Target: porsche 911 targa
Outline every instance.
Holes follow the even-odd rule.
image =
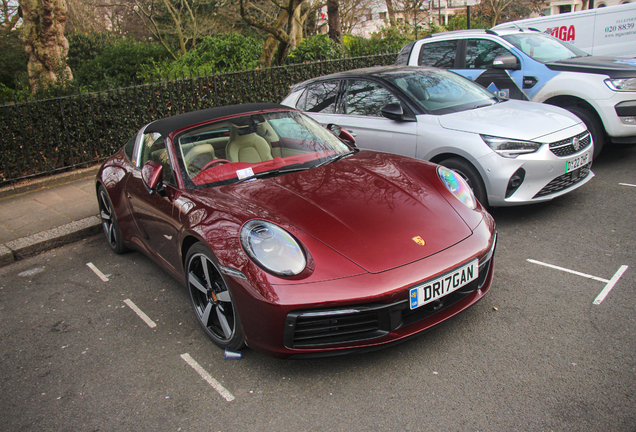
[[[379,348],[422,332],[474,305],[491,288],[496,235],[494,219],[480,205],[463,179],[450,169],[411,158],[355,148],[350,135],[333,127],[330,131],[297,110],[276,104],[248,104],[197,111],[157,120],[141,128],[122,149],[104,163],[96,177],[98,204],[108,244],[118,254],[132,247],[148,255],[188,288],[195,315],[206,333],[220,348],[239,349],[244,345],[277,358],[310,357]]]

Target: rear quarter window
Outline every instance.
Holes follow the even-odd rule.
[[[458,41],[454,40],[442,41],[423,44],[420,49],[418,64],[420,66],[427,66],[447,69],[454,68]]]
[[[134,134],[125,145],[124,148],[124,152],[127,158],[134,163],[133,158],[133,153],[135,145],[137,134]]]
[[[336,113],[336,104],[340,82],[322,82],[308,86],[301,98],[297,107],[302,111],[319,113]]]

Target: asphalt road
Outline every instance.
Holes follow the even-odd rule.
[[[636,148],[608,150],[592,169],[598,175],[586,186],[551,203],[515,208],[493,209],[499,232],[494,285],[488,295],[474,307],[423,335],[395,347],[366,354],[316,360],[280,361],[246,349],[241,360],[224,360],[223,353],[207,339],[194,318],[186,290],[142,254],[113,255],[100,235],[0,269],[0,431],[354,431],[636,431],[636,223],[634,217],[636,198]],[[629,266],[599,305],[595,300],[623,266]],[[134,303],[157,327],[150,327],[132,308]],[[91,263],[109,279],[105,283],[86,263]],[[197,365],[209,374],[205,381],[192,365]],[[549,267],[535,262],[557,266],[583,275]]]

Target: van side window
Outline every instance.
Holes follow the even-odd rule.
[[[429,43],[427,43],[421,46],[418,62],[418,66],[428,66],[449,69],[454,68],[458,40],[453,40],[451,41],[444,41]]]
[[[511,55],[511,52],[497,43],[493,41],[481,39],[473,39],[467,41],[466,52],[466,69],[485,69],[492,68],[493,61],[497,56],[506,55]]]

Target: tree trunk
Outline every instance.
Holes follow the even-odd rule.
[[[395,26],[396,24],[395,10],[393,4],[393,0],[385,0],[386,2],[387,9],[390,26]]]
[[[66,63],[69,46],[63,32],[67,14],[66,0],[20,0],[23,21],[25,50],[29,56],[28,67],[29,82],[32,92],[51,84],[66,80],[72,80],[72,72]]]
[[[340,45],[342,44],[342,32],[339,13],[339,5],[338,0],[327,0],[327,12],[328,16],[329,36],[334,42]]]
[[[295,14],[305,0],[290,0],[286,5],[282,5],[272,0],[280,9],[279,15],[273,23],[269,23],[261,19],[252,17],[247,10],[246,5],[246,0],[239,0],[240,11],[240,15],[247,24],[265,31],[270,35],[266,41],[264,47],[261,57],[261,62],[266,66],[270,66],[275,52],[274,45],[278,40],[278,53],[277,58],[279,62],[284,59],[289,49],[295,47],[299,40],[298,37],[302,38],[302,27],[297,30],[299,14]],[[247,1],[247,6],[250,6],[249,1]]]

